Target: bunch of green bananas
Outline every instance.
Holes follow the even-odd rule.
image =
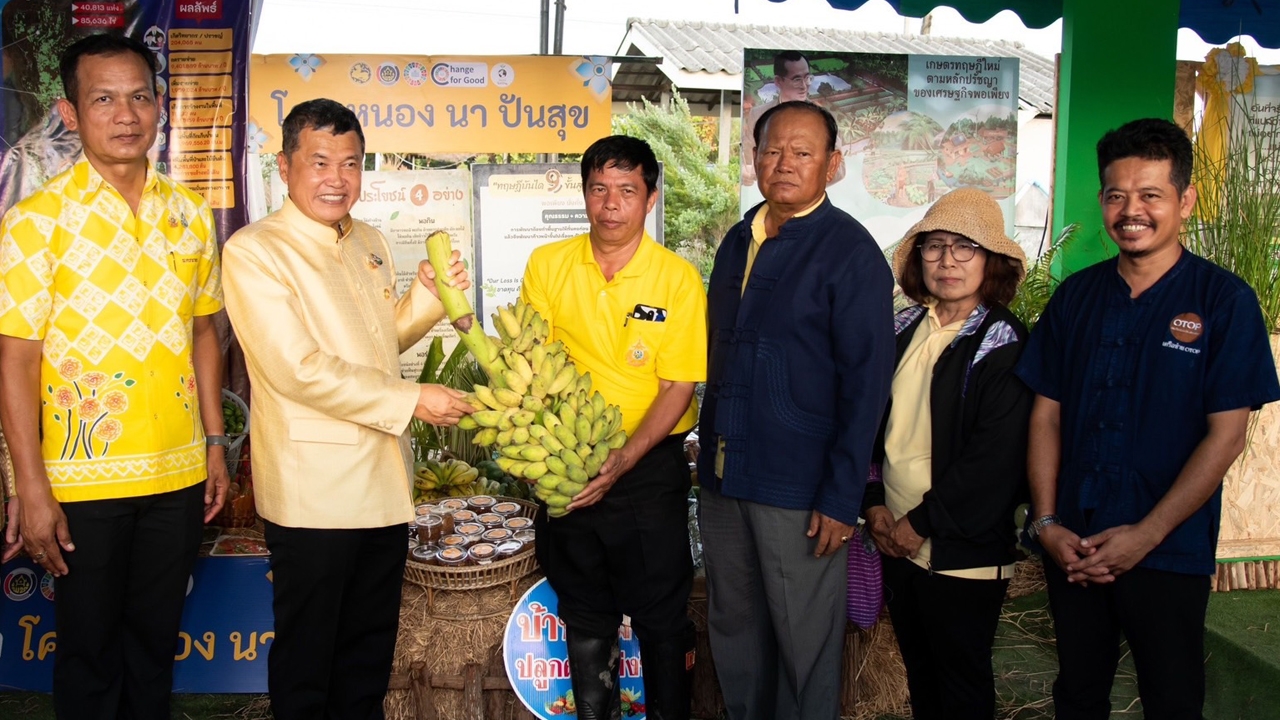
[[[449,460],[439,461],[429,460],[414,463],[414,503],[428,502],[445,497],[461,497],[484,493],[483,489],[477,492],[475,487],[479,473],[477,469],[459,460]]]
[[[501,338],[489,338],[497,347],[497,359],[491,371],[491,386],[477,385],[467,399],[477,411],[458,424],[463,429],[478,429],[474,442],[478,445],[494,445],[501,456],[495,461],[508,474],[535,484],[534,494],[549,505],[549,515],[556,518],[567,514],[565,507],[599,471],[610,450],[620,448],[627,442],[619,407],[607,404],[599,391],[592,393],[590,373],[580,375],[560,342],[546,343],[550,325],[530,306],[518,301],[500,308],[493,318]]]

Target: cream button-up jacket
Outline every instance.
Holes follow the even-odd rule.
[[[390,245],[377,229],[348,217],[341,224],[343,232],[308,218],[288,199],[282,209],[234,233],[223,249],[223,285],[227,311],[247,361],[251,383],[252,471],[258,514],[282,526],[326,529],[383,527],[411,521],[411,456],[407,430],[419,397],[419,385],[401,378],[399,354],[417,341],[445,314],[438,300],[416,280],[404,297],[397,297]]]

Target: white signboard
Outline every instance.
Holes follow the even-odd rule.
[[[474,219],[477,241],[474,280],[479,286],[475,306],[488,334],[496,334],[490,315],[498,307],[514,302],[518,297],[526,264],[534,248],[589,231],[579,166],[570,162],[514,165],[473,165]],[[662,243],[662,182],[658,182],[659,199],[646,221],[646,229],[655,240]]]

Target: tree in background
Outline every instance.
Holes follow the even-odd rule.
[[[699,122],[692,117],[687,102],[676,93],[666,107],[644,101],[642,106],[631,105],[627,114],[613,116],[612,132],[639,138],[648,142],[664,168],[664,222],[665,244],[695,263],[706,278],[709,274],[715,250],[725,233],[739,218],[738,158],[736,152],[730,152],[731,162],[723,165],[715,162],[716,148],[699,134]]]

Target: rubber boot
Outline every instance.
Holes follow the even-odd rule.
[[[647,720],[689,720],[691,707],[696,634],[693,626],[678,635],[658,641],[640,639],[640,648],[644,686],[644,708]]]
[[[586,636],[568,629],[566,635],[566,641],[572,687],[578,720],[620,720],[619,643],[617,635],[610,638],[598,638]]]

